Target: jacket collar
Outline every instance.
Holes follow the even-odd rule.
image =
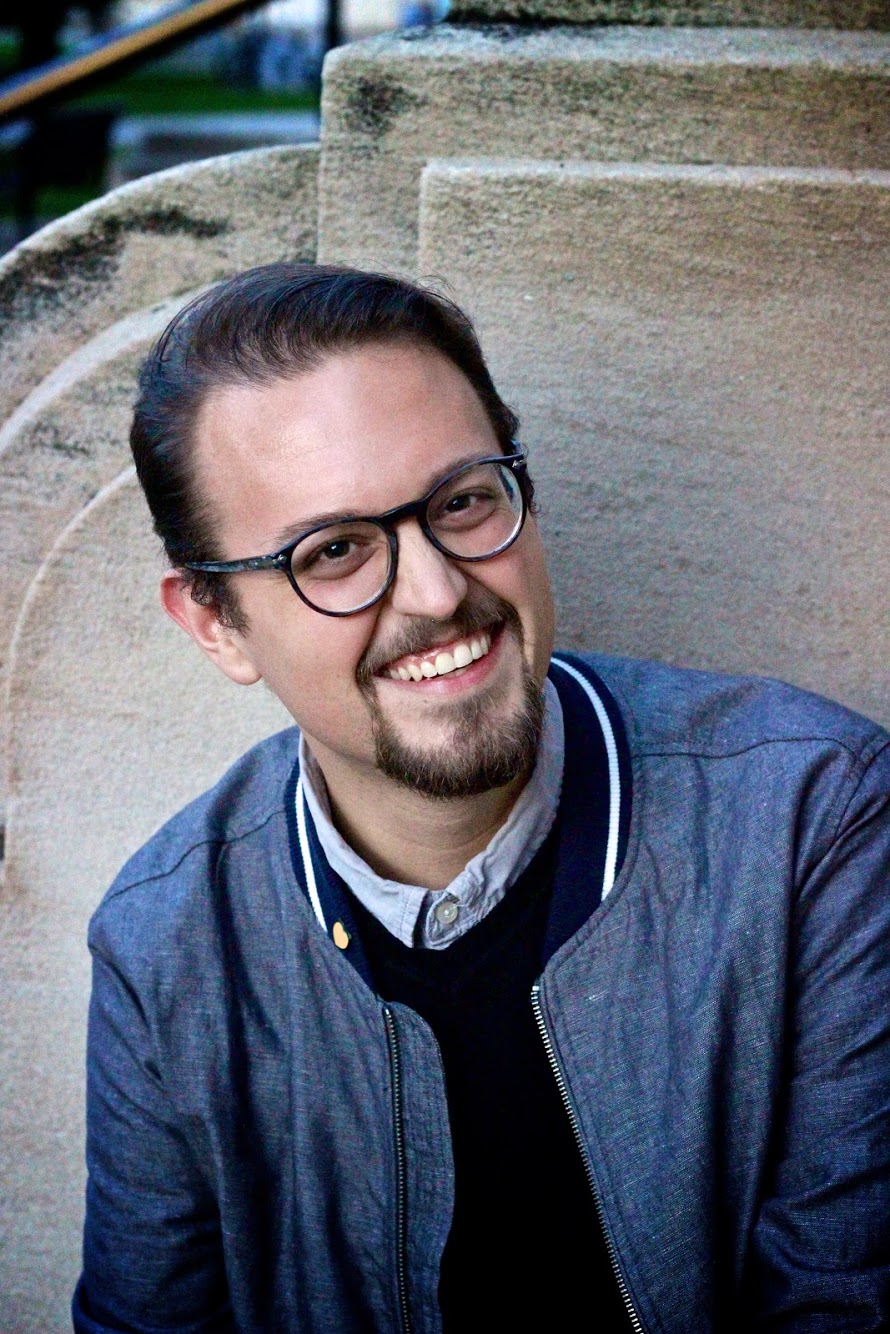
[[[597,673],[578,655],[561,654],[552,659],[550,675],[560,695],[565,725],[565,765],[558,823],[554,889],[544,947],[543,966],[583,924],[611,890],[622,865],[627,845],[632,797],[630,760],[625,731],[617,703]]]
[[[609,892],[619,872],[626,850],[631,808],[631,772],[625,730],[617,704],[600,677],[579,655],[561,654],[552,659],[549,675],[559,694],[565,725],[565,764],[559,813],[553,836],[556,840],[554,891],[543,950],[542,967],[583,924]],[[299,764],[290,775],[286,796],[292,865],[297,883],[308,899],[317,922],[372,989],[370,972],[350,904],[350,895],[342,880],[332,871],[323,852],[302,791]]]

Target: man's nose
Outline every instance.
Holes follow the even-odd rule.
[[[451,617],[466,596],[468,585],[460,566],[442,553],[426,538],[416,519],[407,519],[397,526],[398,544],[398,560],[396,576],[389,595],[390,605],[402,615],[420,615],[443,620]]]

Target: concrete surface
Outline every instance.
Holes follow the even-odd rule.
[[[890,29],[890,4],[885,0],[452,0],[448,15],[453,22],[531,22],[543,20],[578,23],[614,23],[648,25],[709,25],[834,28],[839,30]]]
[[[0,262],[0,336],[3,348],[3,375],[0,379],[0,420],[6,417],[39,381],[85,341],[126,315],[254,264],[282,258],[315,258],[317,147],[303,145],[259,150],[182,167],[139,180],[72,213],[23,242]]]
[[[315,247],[317,145],[257,150],[162,173],[108,195],[38,233],[0,262],[0,328],[3,332],[0,392],[0,510],[0,617],[0,753],[5,714],[3,691],[9,637],[27,584],[52,542],[74,513],[129,460],[127,438],[138,364],[150,344],[193,289],[256,263],[278,258],[313,258]],[[5,764],[0,760],[0,815],[5,784]]]
[[[289,723],[283,709],[262,686],[247,691],[230,684],[158,610],[157,580],[163,564],[140,490],[128,469],[83,509],[53,547],[31,588],[17,628],[11,676],[11,791],[7,874],[0,900],[0,954],[4,983],[0,997],[0,1326],[4,1334],[58,1334],[69,1329],[68,1300],[78,1271],[83,1182],[83,1064],[89,965],[85,942],[88,917],[121,864],[161,822],[213,782],[251,743]]]
[[[643,161],[841,168],[890,168],[890,37],[881,34],[712,29],[470,29],[447,25],[426,34],[394,34],[334,51],[326,62],[322,110],[322,158],[319,182],[319,257],[411,273],[415,271],[419,175],[428,159],[443,157],[534,158],[558,160]]]
[[[0,794],[0,812],[4,803],[6,769],[4,740],[7,714],[6,673],[10,641],[25,594],[48,550],[75,515],[130,462],[128,436],[139,363],[186,298],[180,296],[115,323],[70,355],[33,391],[0,429],[0,596]],[[93,589],[80,591],[79,602],[85,617],[91,605]]]
[[[563,643],[711,668],[769,673],[833,696],[890,725],[890,474],[887,467],[890,366],[890,173],[538,164],[432,164],[423,177],[420,268],[443,276],[477,320],[497,384],[520,414],[541,496],[543,525],[551,553]]]

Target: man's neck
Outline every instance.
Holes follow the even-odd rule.
[[[433,890],[443,890],[490,841],[507,818],[529,777],[526,773],[505,786],[478,795],[450,800],[434,800],[400,785],[375,770],[356,770],[343,764],[339,757],[314,743],[310,748],[325,780],[333,822],[344,840],[380,877]]]

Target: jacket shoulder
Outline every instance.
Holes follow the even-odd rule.
[[[94,947],[119,913],[122,902],[133,927],[141,916],[162,930],[161,920],[176,916],[188,901],[205,898],[222,850],[260,838],[272,822],[276,837],[285,836],[283,823],[288,780],[298,759],[299,733],[296,728],[289,728],[257,744],[243,755],[209,791],[196,798],[165,823],[125,864],[97,908],[90,925],[90,944]]]
[[[613,692],[624,717],[632,753],[682,753],[720,756],[734,754],[771,742],[822,742],[841,749],[858,758],[877,752],[890,741],[890,736],[878,724],[833,701],[775,679],[752,676],[735,676],[675,667],[661,662],[580,654]]]

